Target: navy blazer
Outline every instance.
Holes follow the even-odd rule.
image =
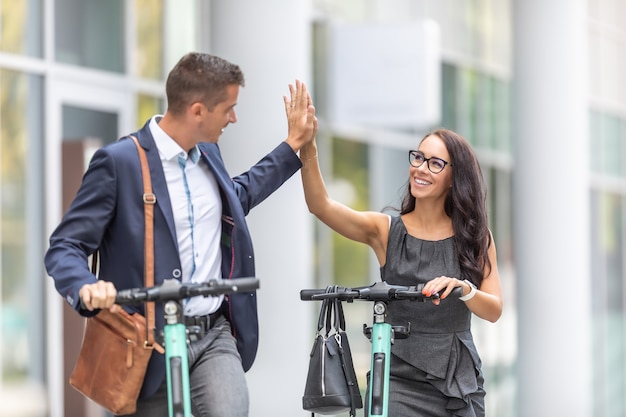
[[[113,283],[118,290],[144,286],[144,220],[143,187],[140,164],[136,147],[132,140],[127,137],[100,149],[94,154],[74,200],[50,238],[50,246],[45,256],[45,265],[58,291],[72,307],[84,316],[97,314],[81,308],[78,294],[81,287],[97,280],[88,267],[88,256],[99,250],[100,254],[99,278]],[[300,160],[287,143],[283,142],[248,171],[232,179],[226,169],[217,144],[203,143],[198,145],[201,152],[201,160],[210,167],[218,183],[222,200],[222,278],[255,277],[253,245],[245,219],[249,211],[276,190],[302,166]],[[158,151],[147,122],[135,135],[146,152],[156,201],[154,219],[155,284],[160,284],[165,279],[181,277],[181,266],[170,198]],[[231,323],[245,372],[253,365],[258,345],[258,328],[256,292],[234,294],[227,297],[228,318]],[[145,397],[154,393],[165,377],[164,355],[155,352],[152,356],[140,396]],[[156,310],[157,329],[162,329],[164,324],[162,304],[157,303]],[[129,308],[143,313],[143,305]]]

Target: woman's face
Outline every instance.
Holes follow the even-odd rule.
[[[419,146],[418,151],[426,159],[420,167],[410,166],[410,185],[411,193],[416,199],[431,198],[445,198],[452,185],[452,178],[453,172],[450,163],[450,156],[442,139],[435,135],[430,135],[423,140]],[[438,173],[433,173],[431,170],[437,171],[437,167],[442,161],[447,162],[442,170]],[[440,160],[430,160],[430,158],[437,158]]]

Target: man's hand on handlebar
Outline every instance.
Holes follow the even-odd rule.
[[[86,284],[80,289],[79,294],[83,308],[92,311],[96,309],[101,309],[108,308],[113,313],[119,311],[120,306],[115,303],[115,298],[117,294],[117,291],[113,283],[100,280],[93,284]]]

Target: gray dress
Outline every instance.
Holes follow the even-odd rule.
[[[389,302],[387,322],[393,325],[405,325],[410,322],[410,334],[408,339],[397,339],[392,347],[390,395],[390,416],[452,416],[475,417],[484,415],[484,395],[481,362],[470,331],[471,313],[462,301],[454,297],[443,300],[438,307],[429,301],[423,302],[405,300]],[[416,285],[440,276],[447,276],[462,279],[454,237],[438,241],[427,241],[409,235],[400,217],[393,217],[391,221],[387,252],[386,264],[381,269],[381,278],[389,284],[402,285]]]

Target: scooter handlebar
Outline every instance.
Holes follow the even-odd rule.
[[[362,300],[373,301],[389,301],[397,299],[408,299],[422,301],[439,298],[438,292],[428,297],[421,292],[425,284],[419,284],[415,286],[403,286],[387,284],[386,282],[381,281],[369,286],[363,287],[349,288],[336,286],[332,286],[322,289],[304,289],[300,291],[300,299],[306,301],[328,299],[338,299],[344,301]],[[456,287],[447,298],[454,297],[459,298],[462,294],[462,287]]]
[[[117,291],[115,304],[126,305],[139,304],[143,302],[152,301],[159,301],[178,300],[198,296],[213,296],[232,293],[253,291],[259,288],[259,278],[247,278],[219,279],[212,279],[203,283],[182,283],[175,279],[170,279],[164,280],[163,284],[152,287],[134,288]]]

